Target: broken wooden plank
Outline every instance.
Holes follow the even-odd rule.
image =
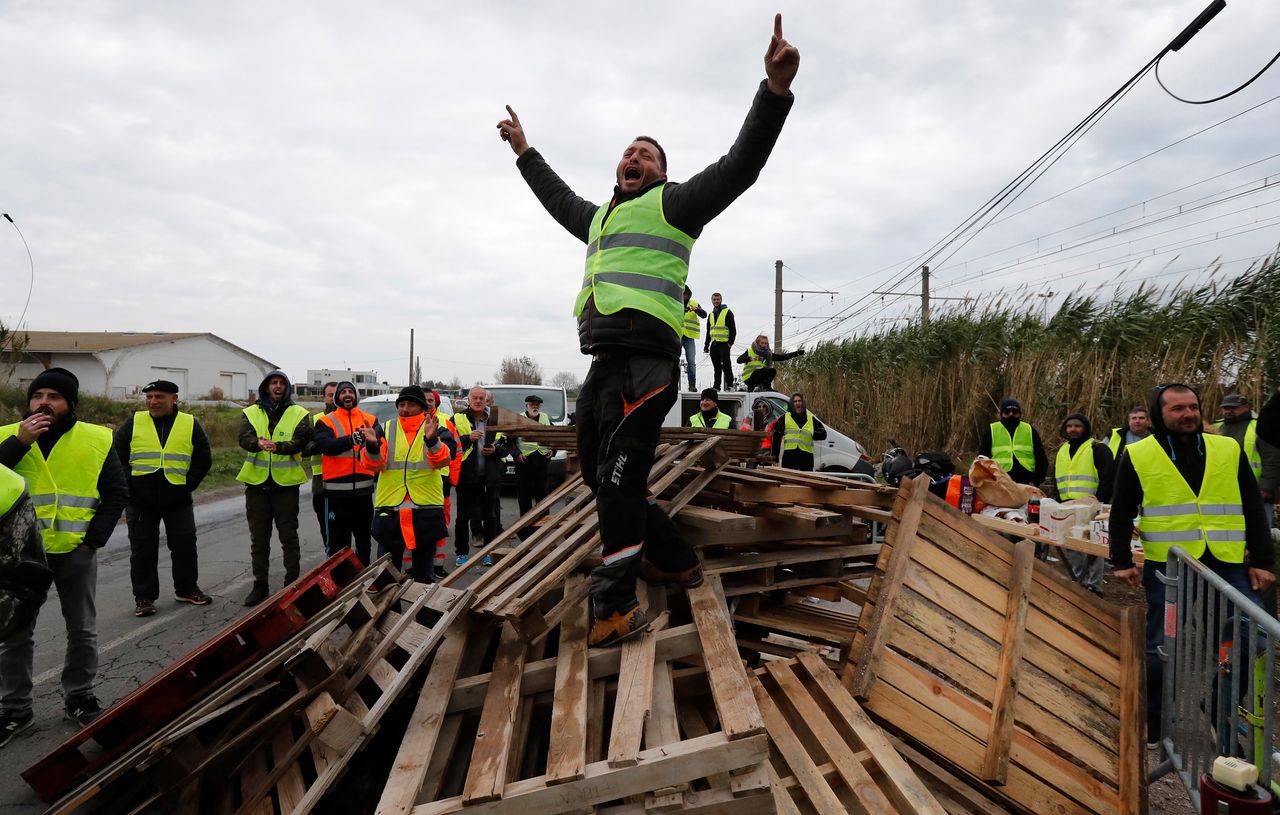
[[[698,629],[708,670],[712,693],[723,731],[732,740],[764,732],[764,725],[757,707],[749,702],[752,696],[746,673],[738,653],[726,606],[717,594],[719,579],[717,575],[708,575],[702,585],[687,590],[694,622]]]
[[[1035,545],[1030,541],[1024,540],[1016,544],[1000,651],[1000,661],[996,676],[995,696],[992,705],[991,729],[987,738],[987,750],[979,777],[1001,785],[1007,777],[1009,753],[1014,723],[1014,703],[1019,693],[1019,678],[1022,668],[1025,624],[1029,605],[1029,593],[1035,562]]]
[[[463,794],[463,801],[469,805],[481,803],[501,797],[506,778],[511,738],[520,701],[520,687],[526,648],[526,643],[513,625],[506,624],[503,628],[502,636],[494,663],[493,678],[489,685]]]

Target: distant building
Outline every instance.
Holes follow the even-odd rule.
[[[121,398],[137,394],[149,381],[167,379],[178,384],[183,398],[199,398],[220,392],[223,398],[244,401],[255,391],[265,374],[276,367],[271,362],[211,333],[121,332],[74,332],[30,331],[28,345],[15,371],[18,384],[25,389],[42,370],[52,367],[67,368],[79,378],[81,393]]]
[[[305,382],[295,382],[295,391],[298,397],[310,397],[321,398],[323,394],[323,385],[327,382],[349,381],[355,384],[360,397],[397,393],[402,388],[378,380],[377,371],[354,371],[350,369],[308,369]]]

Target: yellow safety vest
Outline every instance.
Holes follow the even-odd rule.
[[[550,449],[536,442],[531,442],[519,437],[517,446],[520,454],[526,457],[536,453],[546,456],[550,453]],[[539,425],[550,426],[551,424],[548,414],[540,412],[538,418]]]
[[[56,442],[47,461],[37,445],[33,445],[13,470],[26,480],[41,532],[45,551],[54,554],[70,552],[82,543],[100,503],[97,483],[107,455],[112,454],[112,433],[108,428],[79,421]],[[0,428],[0,441],[17,434],[19,423]]]
[[[1231,439],[1206,433],[1203,437],[1205,453],[1205,470],[1199,495],[1194,494],[1165,451],[1153,436],[1126,446],[1129,458],[1139,478],[1144,495],[1138,527],[1146,560],[1165,563],[1171,546],[1180,544],[1191,556],[1199,558],[1207,547],[1218,560],[1229,563],[1243,563],[1246,540],[1244,513],[1238,479],[1240,447]]]
[[[1244,441],[1244,451],[1256,480],[1260,478],[1262,470],[1262,461],[1258,446],[1258,440],[1256,428],[1257,420],[1251,419],[1246,429]],[[1219,428],[1223,427],[1225,423],[1219,420],[1214,425]]]
[[[718,412],[712,426],[715,429],[729,429],[731,422],[731,416],[722,412]],[[697,428],[705,428],[706,424],[701,412],[696,412],[690,418],[690,426]],[[810,430],[812,430],[812,426],[810,421]],[[810,449],[813,447],[810,443]]]
[[[1108,446],[1114,458],[1119,455],[1120,446],[1125,436],[1126,428],[1113,428],[1111,435],[1108,441]]]
[[[724,307],[718,313],[713,311],[709,318],[709,339],[713,342],[729,343],[730,332],[726,322],[727,316],[730,312],[729,307]]]
[[[132,476],[140,476],[162,471],[169,482],[176,485],[185,485],[194,450],[193,435],[195,422],[192,414],[181,412],[176,413],[172,427],[164,445],[160,443],[157,428],[148,411],[137,411],[134,416],[129,459]]]
[[[796,422],[791,412],[787,411],[784,416],[783,452],[790,450],[798,450],[812,454],[814,450],[813,438],[814,428],[813,414],[806,411],[806,422],[802,427]]]
[[[309,464],[310,476],[323,478],[323,455],[317,451],[311,456]],[[314,428],[323,416],[327,414],[323,411],[312,414],[312,424]]]
[[[4,518],[22,498],[27,492],[25,479],[7,467],[0,465],[0,518]]]
[[[600,206],[590,224],[582,287],[575,301],[574,317],[582,315],[588,300],[593,299],[600,314],[612,314],[624,309],[636,309],[661,319],[679,336],[683,333],[684,313],[683,299],[690,254],[696,239],[668,224],[662,210],[662,196],[665,185],[660,184],[644,194],[611,208],[606,204]]]
[[[1060,501],[1064,501],[1082,497],[1096,495],[1099,485],[1099,478],[1093,454],[1093,440],[1087,439],[1081,443],[1074,456],[1069,453],[1069,443],[1064,441],[1058,449],[1055,466],[1055,481]]]
[[[425,433],[420,429],[410,445],[397,417],[387,421],[384,427],[386,442],[384,451],[385,467],[378,475],[374,503],[376,507],[401,509],[430,506],[443,507],[443,482],[439,473],[443,468],[434,468],[426,458],[424,439]]]
[[[684,326],[683,336],[687,338],[697,339],[700,335],[700,320],[696,312],[699,307],[699,302],[692,298],[688,301],[684,315]]]
[[[296,486],[305,483],[309,479],[300,454],[284,455],[260,451],[247,454],[236,480],[252,485],[264,484],[269,478],[280,486]],[[309,413],[299,405],[290,405],[278,421],[273,433],[268,431],[268,416],[260,406],[254,405],[242,410],[245,416],[260,438],[267,438],[276,442],[287,442],[291,440],[298,425],[303,421],[309,421]]]
[[[753,346],[748,346],[747,353],[748,358],[741,372],[741,378],[745,381],[752,373],[765,367],[765,363],[763,357],[756,352]]]
[[[992,457],[1007,472],[1012,468],[1015,458],[1027,471],[1035,471],[1035,460],[1032,428],[1027,422],[1020,422],[1012,437],[1001,422],[993,422],[990,427],[992,442]]]

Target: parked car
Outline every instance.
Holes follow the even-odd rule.
[[[552,425],[563,426],[568,424],[568,398],[564,388],[540,385],[483,385],[486,389],[493,393],[494,402],[497,407],[517,413],[523,413],[525,409],[525,398],[530,395],[536,395],[543,399],[541,411],[547,415]],[[564,481],[567,458],[567,451],[557,450],[548,465],[548,478],[549,488],[553,489]],[[514,464],[508,460],[504,483],[514,484]]]
[[[389,419],[397,416],[396,406],[397,394],[385,394],[361,398],[359,407],[377,418],[381,425]],[[441,404],[438,411],[447,416],[453,416],[454,410],[450,400],[445,394],[441,394]]]
[[[835,474],[847,474],[858,473],[870,475],[873,471],[873,465],[862,445],[834,428],[829,422],[822,420],[827,429],[827,440],[814,442],[815,470]],[[733,428],[740,427],[743,417],[749,414],[756,399],[763,398],[770,407],[771,420],[780,416],[789,408],[789,396],[778,392],[766,391],[749,392],[731,391],[719,393],[719,411],[731,415]],[[699,411],[700,391],[683,391],[664,420],[664,426],[671,427],[687,426],[691,416]]]

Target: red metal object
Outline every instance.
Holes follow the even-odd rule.
[[[345,586],[349,586],[364,568],[352,549],[343,549],[300,579],[286,587],[108,708],[99,718],[76,733],[46,757],[23,772],[22,776],[43,800],[52,801],[74,788],[84,777],[98,771],[259,660],[306,626],[307,622],[328,607]],[[84,750],[93,740],[102,750]]]
[[[1244,792],[1238,792],[1218,784],[1207,774],[1203,774],[1200,779],[1201,806],[1200,810],[1203,815],[1218,815],[1223,812],[1233,815],[1272,815],[1272,795],[1256,784]]]

